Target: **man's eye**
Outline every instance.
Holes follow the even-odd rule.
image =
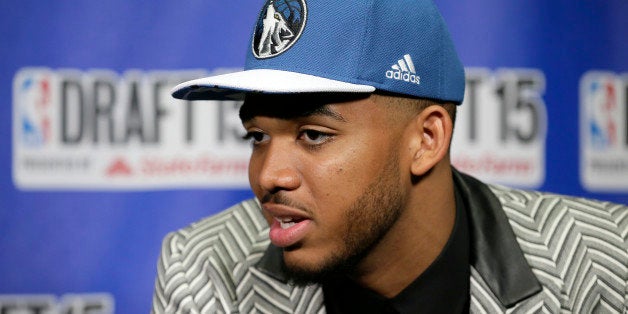
[[[256,131],[250,131],[252,132],[247,132],[247,134],[242,138],[245,140],[249,141],[254,145],[259,144],[268,139],[268,135],[264,133]]]
[[[311,145],[316,145],[321,144],[327,141],[332,135],[327,133],[315,130],[304,130],[301,134],[301,138],[306,142]]]

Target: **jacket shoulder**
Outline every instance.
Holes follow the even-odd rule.
[[[250,265],[254,265],[262,256],[269,243],[267,235],[268,226],[255,200],[247,200],[231,207],[217,214],[193,223],[187,227],[168,234],[163,241],[158,265],[153,302],[153,312],[159,313],[184,312],[228,312],[233,310],[231,300],[236,299],[237,283],[245,276]]]
[[[489,187],[499,200],[514,232],[518,242],[532,270],[543,286],[542,296],[532,298],[526,303],[525,308],[537,306],[536,302],[553,303],[556,309],[569,309],[574,312],[621,312],[626,310],[626,293],[628,278],[628,207],[620,204],[549,193],[508,188],[490,184]]]

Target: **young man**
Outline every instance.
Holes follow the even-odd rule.
[[[373,1],[289,1],[269,0],[261,10],[244,71],[186,82],[176,87],[173,96],[186,99],[244,99],[240,116],[253,146],[249,173],[250,183],[256,197],[171,234],[164,241],[153,305],[153,312],[187,312],[388,313],[497,313],[512,309],[516,312],[625,312],[628,271],[626,243],[627,206],[491,186],[456,171],[450,164],[449,151],[457,106],[464,96],[464,72],[444,23],[433,2],[426,0]],[[281,22],[289,31],[278,31],[272,19]]]

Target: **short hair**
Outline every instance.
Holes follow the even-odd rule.
[[[457,106],[455,103],[425,98],[411,98],[405,95],[395,94],[377,90],[374,94],[379,97],[384,97],[389,98],[384,101],[385,103],[400,107],[404,107],[410,110],[410,113],[420,113],[426,108],[433,105],[437,105],[441,106],[446,110],[450,117],[454,126],[455,122],[457,113]]]

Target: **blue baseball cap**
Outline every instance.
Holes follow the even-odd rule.
[[[267,0],[261,11],[254,30],[243,71],[197,79],[180,84],[173,89],[172,95],[176,98],[192,100],[212,100],[243,99],[247,93],[270,93],[281,94],[304,93],[371,93],[377,90],[408,96],[460,103],[463,99],[465,84],[464,70],[455,49],[445,23],[434,2],[427,0]]]

